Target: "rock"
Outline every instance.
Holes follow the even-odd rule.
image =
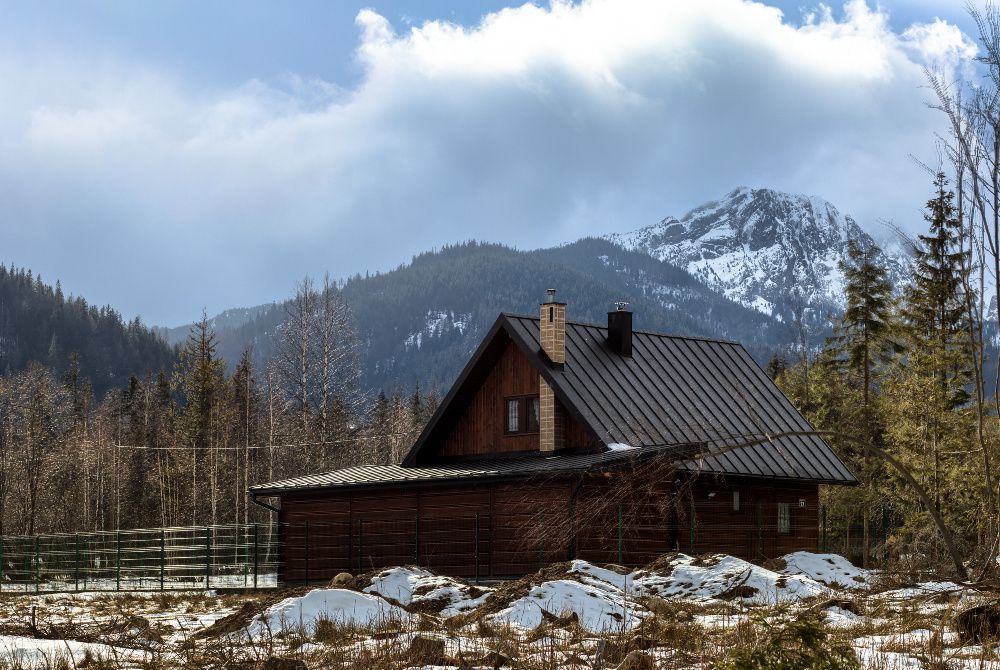
[[[407,659],[409,663],[420,665],[442,665],[445,659],[445,644],[444,640],[430,638],[418,635],[411,640],[407,653]]]
[[[617,670],[656,670],[656,664],[652,657],[641,651],[632,651],[622,661],[617,668]]]
[[[307,665],[302,659],[292,659],[276,657],[271,656],[261,664],[261,670],[309,670]]]
[[[1000,600],[993,600],[965,608],[958,613],[955,618],[955,627],[962,642],[966,644],[993,641],[1000,637]]]
[[[341,588],[351,585],[354,579],[352,574],[345,572],[341,572],[334,576],[331,580],[329,584],[330,587]]]

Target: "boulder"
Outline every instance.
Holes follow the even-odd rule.
[[[335,588],[342,588],[350,586],[353,582],[354,576],[346,572],[341,572],[334,576],[330,581],[329,586]]]
[[[411,640],[407,653],[407,659],[409,663],[417,665],[440,665],[444,663],[445,657],[445,644],[444,640],[426,637],[418,635]]]

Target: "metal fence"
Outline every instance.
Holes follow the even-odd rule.
[[[252,589],[276,586],[280,548],[275,524],[250,524],[127,530],[70,534],[0,537],[0,592],[34,592],[196,589]]]
[[[389,566],[415,564],[477,581],[518,577],[553,562],[581,557],[594,562],[639,566],[671,550],[689,553],[722,552],[760,561],[803,547],[838,553],[860,563],[861,545],[860,525],[828,522],[824,507],[793,507],[784,519],[776,505],[733,511],[730,503],[701,504],[684,517],[668,519],[658,516],[631,517],[627,512],[611,510],[603,522],[541,511],[529,514],[466,514],[430,517],[388,517],[346,520],[146,529],[50,535],[0,537],[0,593],[35,593],[77,591],[125,591],[274,588],[282,584],[322,583],[343,570],[355,574]],[[890,531],[885,522],[872,529],[873,565],[886,559],[883,548]]]

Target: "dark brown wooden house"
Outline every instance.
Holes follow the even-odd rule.
[[[724,552],[756,560],[819,547],[818,491],[821,484],[856,484],[854,476],[778,389],[739,343],[632,331],[632,314],[622,308],[609,313],[606,327],[566,321],[566,306],[551,293],[538,318],[501,314],[401,465],[355,467],[255,486],[249,491],[255,500],[275,498],[283,535],[282,579],[287,582],[327,579],[339,571],[355,572],[392,565],[419,564],[457,575],[498,578],[522,575],[547,562],[575,557],[638,566],[667,551]]]

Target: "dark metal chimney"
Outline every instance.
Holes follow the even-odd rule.
[[[628,302],[615,302],[616,310],[608,313],[608,331],[607,342],[610,349],[621,356],[626,357],[632,357],[632,312],[628,310]]]

